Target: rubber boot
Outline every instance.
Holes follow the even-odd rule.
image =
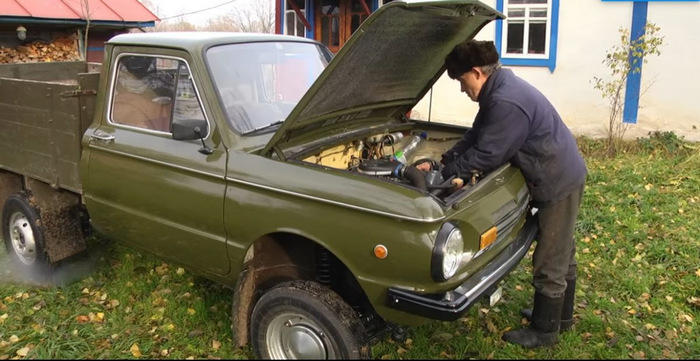
[[[564,301],[560,323],[560,333],[567,331],[571,329],[574,323],[573,313],[574,309],[574,303],[576,284],[576,278],[567,281],[567,288],[564,295]],[[532,315],[532,308],[521,309],[521,314],[529,321],[531,321]]]
[[[520,345],[526,348],[535,348],[545,346],[550,346],[558,343],[559,326],[561,318],[564,300],[563,296],[556,298],[551,298],[536,292],[535,296],[533,312],[531,323],[528,327],[510,331],[504,333],[503,340],[512,343]]]

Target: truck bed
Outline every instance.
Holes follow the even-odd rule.
[[[79,176],[79,165],[82,135],[92,121],[94,113],[97,87],[99,79],[99,67],[85,62],[55,62],[49,63],[0,64],[0,168],[31,178],[45,182],[55,188],[61,188],[80,193],[82,189]]]

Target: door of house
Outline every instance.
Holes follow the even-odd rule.
[[[319,40],[333,52],[336,53],[365,19],[371,14],[371,0],[316,0],[316,17],[315,38]]]

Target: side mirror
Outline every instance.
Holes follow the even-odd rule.
[[[174,119],[172,123],[172,137],[176,140],[191,140],[202,139],[208,132],[208,125],[205,119]]]
[[[177,119],[172,122],[171,126],[172,136],[174,140],[193,140],[200,139],[202,146],[199,150],[200,153],[207,155],[213,154],[213,150],[205,144],[204,139],[208,132],[208,125],[205,119]]]

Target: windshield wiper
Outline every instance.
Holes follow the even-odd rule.
[[[249,131],[243,133],[243,135],[247,135],[255,133],[258,133],[264,130],[268,130],[270,129],[279,127],[286,120],[282,119],[278,120],[266,125],[260,126]]]

